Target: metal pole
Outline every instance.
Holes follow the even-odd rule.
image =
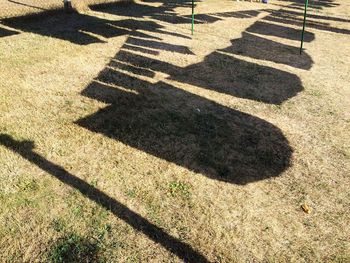
[[[194,0],[192,0],[192,27],[191,32],[193,36],[194,33],[194,20],[195,16],[194,11]]]
[[[302,54],[304,39],[305,30],[306,24],[306,20],[307,12],[308,4],[309,0],[305,0],[305,4],[304,19],[302,32],[301,43],[300,51],[300,55]]]

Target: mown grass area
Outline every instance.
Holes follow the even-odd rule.
[[[207,1],[197,3],[195,35],[190,34],[190,1],[138,1],[130,5],[92,5],[88,11],[67,15],[60,13],[47,15],[4,19],[0,23],[0,223],[1,262],[308,262],[346,262],[350,260],[349,234],[350,108],[348,65],[350,21],[344,15],[350,8],[344,1],[312,2],[304,52],[299,56],[299,42],[302,17],[302,4],[297,1],[275,1],[268,4],[228,1]]]

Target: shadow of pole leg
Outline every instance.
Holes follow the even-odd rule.
[[[62,167],[48,160],[34,151],[35,145],[33,141],[18,141],[6,134],[0,134],[0,147],[1,145],[18,154],[44,171],[50,174],[63,183],[78,190],[83,195],[92,201],[108,210],[124,222],[145,235],[150,239],[159,244],[185,262],[204,263],[209,262],[204,255],[197,251],[188,244],[170,235],[165,231],[163,229],[152,223],[138,213],[131,210],[126,206],[78,177],[70,173]]]
[[[72,13],[73,9],[72,7],[71,0],[64,0],[64,9],[66,13]]]

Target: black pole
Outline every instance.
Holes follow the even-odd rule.
[[[306,19],[307,15],[308,1],[310,0],[305,0],[305,4],[304,17],[303,26],[301,40],[300,55],[302,54],[304,39],[305,30],[306,26]]]
[[[195,8],[194,4],[194,0],[192,0],[192,25],[191,32],[193,36],[194,32],[194,17],[195,19],[194,10],[194,6]]]

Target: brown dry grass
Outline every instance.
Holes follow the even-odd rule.
[[[183,3],[146,1],[128,7],[120,6],[96,8],[84,14],[67,16],[55,15],[49,17],[5,20],[0,25],[0,200],[0,257],[2,262],[29,262],[58,261],[64,246],[81,261],[132,262],[176,262],[181,260],[223,262],[348,262],[350,258],[349,235],[350,114],[349,41],[349,4],[341,0],[312,9],[304,55],[298,55],[300,20],[299,6],[287,1],[276,1],[267,6],[257,3],[226,1],[209,1],[198,3],[196,33],[190,38],[188,18],[191,9]],[[310,214],[303,213],[301,204],[306,204],[313,209]]]
[[[15,17],[27,14],[33,14],[50,11],[50,10],[55,11],[63,9],[63,0],[0,0],[0,18]],[[93,4],[116,3],[125,2],[129,2],[133,0],[71,0],[74,9],[81,11],[87,11],[89,5]]]

